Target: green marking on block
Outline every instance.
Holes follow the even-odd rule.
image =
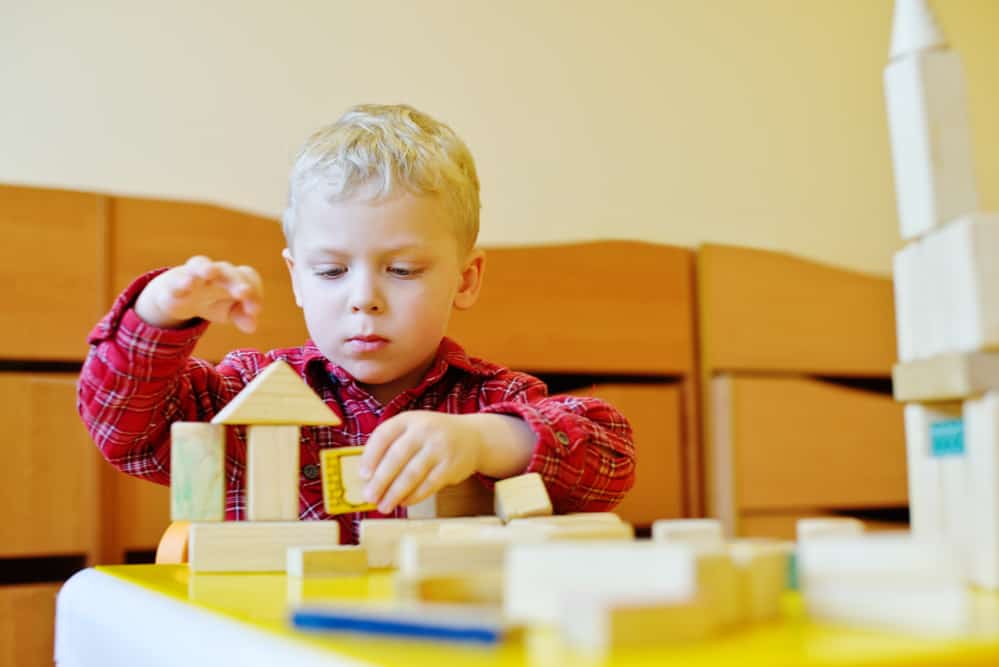
[[[965,452],[964,439],[963,420],[958,419],[942,420],[931,423],[930,428],[931,443],[930,452],[933,457],[956,456],[962,456]]]

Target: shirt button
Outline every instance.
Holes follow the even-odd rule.
[[[315,480],[319,478],[320,474],[320,466],[313,464],[309,464],[304,466],[302,471],[304,477],[308,480]]]
[[[565,446],[568,446],[570,442],[569,436],[565,432],[559,431],[555,433],[557,441]]]

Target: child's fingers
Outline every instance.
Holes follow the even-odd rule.
[[[371,479],[365,487],[365,499],[372,503],[381,504],[388,489],[419,449],[417,444],[412,438],[406,438],[405,433],[402,437],[395,439],[372,474]]]
[[[432,468],[424,479],[410,495],[402,500],[399,504],[405,506],[410,506],[425,500],[445,486],[448,471],[446,462],[442,461]]]
[[[391,445],[406,429],[406,422],[403,415],[398,415],[387,420],[375,428],[365,444],[359,467],[359,472],[363,480],[370,480],[374,472],[378,468],[385,453]]]
[[[388,514],[398,505],[416,490],[422,483],[433,468],[435,463],[428,454],[426,449],[418,451],[408,462],[395,478],[385,493],[378,507],[379,513]]]
[[[230,311],[229,318],[234,325],[241,331],[245,333],[252,333],[256,330],[257,324],[257,316],[256,312],[249,312],[246,308],[246,304],[242,302],[236,302]]]

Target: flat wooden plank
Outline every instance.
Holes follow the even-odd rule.
[[[4,463],[0,468],[0,505],[3,509],[3,519],[0,523],[0,557],[85,554],[93,563],[99,546],[98,471],[103,464],[75,409],[76,376],[64,374],[40,375],[20,373],[5,373],[0,376],[0,421],[3,425],[5,438]]]
[[[540,372],[613,373],[679,375],[691,372],[694,367],[693,253],[685,248],[626,241],[601,242],[528,247],[487,248],[487,275],[478,304],[470,310],[454,312],[447,334],[462,343],[471,354],[518,369]]]
[[[287,566],[287,551],[289,547],[306,546],[334,546],[339,544],[339,523],[334,521],[254,522],[241,521],[233,522],[191,523],[189,545],[189,562],[192,571],[209,572],[251,572],[255,571],[284,572]]]
[[[293,521],[298,519],[300,514],[299,488],[300,484],[299,459],[300,441],[300,430],[298,426],[250,425],[247,429],[247,466],[246,471],[247,519],[251,521]]]
[[[220,521],[224,519],[225,488],[224,467],[225,426],[201,422],[176,422],[171,425],[171,521]]]
[[[895,365],[893,371],[893,392],[896,400],[906,402],[931,402],[964,399],[990,391],[999,389],[999,354],[977,351],[973,352],[945,354],[926,359]]]
[[[99,288],[103,283],[104,229],[106,222],[106,198],[98,194],[16,186],[0,185],[0,233],[5,241],[0,245],[0,279],[5,286],[4,306],[0,311],[0,357],[21,360],[82,360],[87,353],[86,336],[99,319],[108,303]]]
[[[258,375],[212,419],[212,423],[240,425],[249,424],[274,425],[339,425],[341,420],[285,361],[279,359],[272,362]]]
[[[714,460],[728,464],[730,471],[717,470],[720,479],[730,475],[728,487],[735,493],[726,499],[726,484],[715,486],[720,518],[753,510],[785,510],[807,508],[903,507],[907,502],[907,480],[902,407],[890,397],[802,378],[720,376],[712,380],[713,388],[726,390],[715,394],[716,401],[711,407],[715,419],[725,423],[715,425],[712,445]]]
[[[723,371],[786,371],[828,375],[887,376],[896,359],[893,291],[891,278],[863,274],[776,252],[741,247],[707,244],[698,251],[699,340],[703,367],[709,375]]]

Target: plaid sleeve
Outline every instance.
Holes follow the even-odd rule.
[[[538,437],[526,472],[538,472],[545,481],[556,512],[607,511],[619,503],[635,481],[635,452],[631,427],[623,415],[607,403],[599,399],[564,395],[548,396],[546,385],[535,377],[513,372],[513,378],[501,391],[484,391],[485,397],[497,399],[483,407],[482,412],[515,416],[524,419]]]
[[[197,342],[207,327],[207,322],[198,321],[179,329],[161,329],[147,324],[131,309],[138,294],[159,271],[144,275],[131,284],[116,300],[112,309],[93,330],[88,339],[91,346],[77,385],[77,407],[85,426],[104,457],[120,471],[164,484],[169,483],[169,444],[170,424],[175,421],[207,421],[246,385],[239,370],[231,365],[216,368],[208,362],[190,356]]]

